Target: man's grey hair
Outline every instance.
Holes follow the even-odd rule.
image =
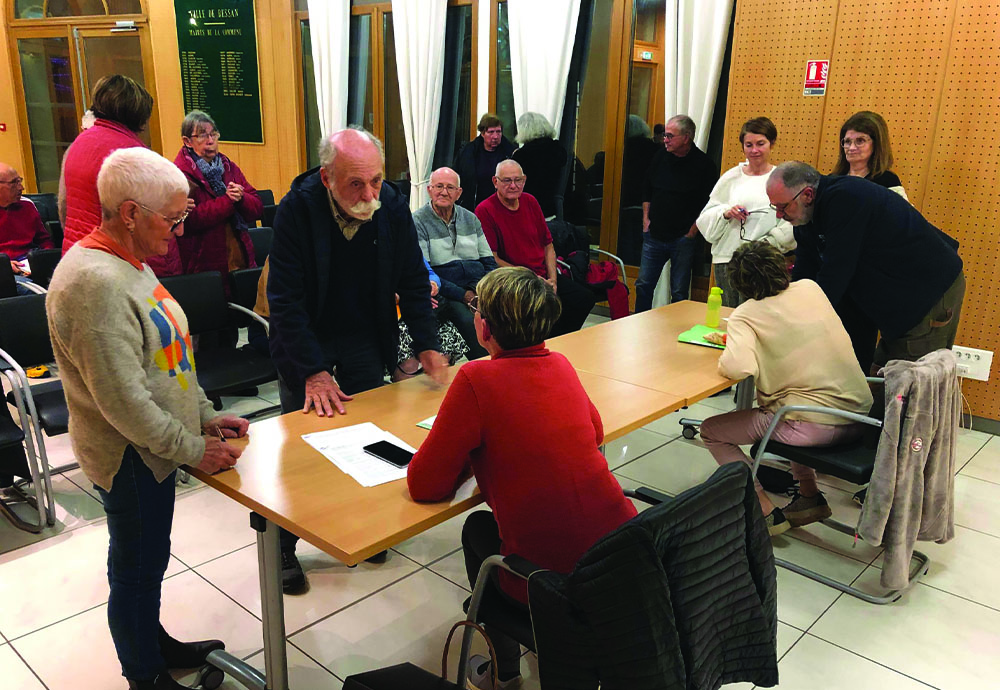
[[[218,129],[216,123],[210,115],[200,110],[192,110],[187,114],[182,122],[181,129],[181,133],[182,137],[192,137],[197,134],[201,125],[209,125],[209,131]]]
[[[332,172],[335,159],[337,155],[337,149],[333,141],[335,137],[343,132],[353,131],[367,138],[377,148],[384,166],[385,158],[384,148],[381,141],[371,133],[362,127],[356,125],[352,125],[345,129],[335,132],[323,137],[320,142],[318,149],[320,166]]]
[[[520,164],[516,161],[512,159],[505,159],[497,164],[495,171],[495,176],[498,177],[500,176],[500,172],[503,167],[512,165],[517,167],[519,173],[523,175],[523,169]]]
[[[696,131],[696,126],[693,120],[686,114],[679,114],[670,118],[669,123],[674,123],[679,129],[681,134],[687,136],[692,139],[694,139]]]
[[[456,186],[461,187],[461,179],[459,173],[451,168],[444,166],[437,169],[432,172],[428,182],[429,183],[433,176],[439,173],[449,173],[455,176],[456,180]]]
[[[648,138],[652,138],[652,133],[648,125],[639,115],[633,114],[629,114],[626,123],[626,138],[643,137]]]
[[[160,212],[173,196],[182,193],[186,196],[189,192],[189,184],[184,174],[170,161],[151,150],[139,147],[114,150],[104,161],[97,176],[97,185],[103,217],[109,219],[115,216],[123,202],[130,200]]]
[[[815,168],[808,164],[800,161],[787,161],[777,166],[772,175],[781,182],[783,186],[790,190],[803,185],[815,188],[819,183],[821,175]]]
[[[518,132],[515,138],[518,144],[523,145],[536,139],[545,138],[550,138],[555,139],[557,134],[553,126],[545,116],[536,112],[525,112],[517,119],[517,128]]]

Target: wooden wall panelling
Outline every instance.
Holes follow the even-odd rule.
[[[910,200],[919,208],[926,180],[925,173],[931,152],[930,146],[948,55],[948,43],[943,38],[949,34],[957,0],[840,0],[835,40],[817,166],[824,175],[830,173],[836,163],[839,149],[839,130],[845,120],[857,111],[872,110],[883,116],[888,123],[895,162],[893,169],[899,176]]]
[[[0,66],[0,94],[6,94],[6,97],[0,98],[0,122],[6,123],[6,132],[0,132],[0,161],[16,168],[23,177],[29,177],[26,171],[26,159],[23,150],[18,111],[19,105],[16,95],[21,89],[15,85],[16,71],[13,67],[13,61],[19,59],[15,43],[11,36],[4,17],[0,14],[0,55],[5,58]]]
[[[773,120],[778,130],[778,139],[773,158],[775,162],[796,159],[815,164],[820,137],[825,97],[803,96],[803,84],[807,59],[830,59],[833,53],[838,0],[812,0],[805,2],[790,0],[738,0],[725,132],[726,144],[723,150],[722,171],[745,159],[738,142],[739,129],[748,118],[765,115]]]
[[[959,240],[968,284],[957,343],[996,352],[989,382],[965,380],[962,387],[975,415],[1000,420],[1000,247],[1000,112],[1000,100],[995,85],[1000,79],[1000,6],[993,0],[964,0],[958,4],[950,37],[950,52],[935,126],[923,204],[924,215],[933,223]]]

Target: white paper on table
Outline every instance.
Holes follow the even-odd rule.
[[[437,415],[434,415],[417,423],[416,426],[423,429],[430,430],[432,427]]]
[[[363,450],[364,446],[381,441],[387,441],[407,450],[416,453],[415,449],[387,431],[381,429],[371,422],[303,435],[303,439],[332,462],[342,471],[350,476],[363,486],[370,487],[404,478],[407,472],[407,468],[399,468],[367,453]]]

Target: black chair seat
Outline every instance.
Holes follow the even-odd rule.
[[[37,413],[39,423],[44,432],[50,437],[68,432],[68,410],[62,385],[60,381],[48,381],[38,384],[32,385],[30,389]],[[7,393],[7,400],[10,404],[15,405],[14,393]]]
[[[197,352],[195,358],[198,382],[210,398],[247,389],[276,380],[277,374],[273,362],[267,357],[262,356],[247,345],[237,350],[223,349],[210,349]]]
[[[24,434],[20,427],[8,416],[4,413],[0,413],[0,449],[9,446],[19,445],[24,440]]]
[[[522,611],[515,608],[500,595],[492,585],[485,589],[478,613],[477,622],[488,622],[488,625],[502,631],[535,653],[536,648],[530,616],[527,610]],[[471,596],[463,604],[463,610],[467,612],[471,601]]]
[[[819,472],[833,476],[858,485],[866,484],[870,481],[874,466],[876,449],[867,437],[850,444],[831,447],[800,447],[787,445],[773,440],[768,443],[765,452],[808,466]],[[751,448],[751,457],[756,457],[760,442]]]

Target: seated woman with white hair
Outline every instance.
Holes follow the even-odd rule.
[[[184,464],[211,473],[233,467],[242,451],[223,439],[246,435],[247,420],[228,415],[216,416],[195,375],[191,340],[184,313],[144,261],[167,253],[171,238],[182,233],[187,211],[188,180],[172,163],[146,148],[130,148],[115,151],[104,160],[96,180],[102,212],[102,225],[71,247],[54,272],[46,302],[51,339],[69,410],[69,431],[74,453],[83,471],[99,492],[108,518],[110,593],[107,614],[112,637],[129,689],[181,689],[168,670],[199,667],[211,651],[225,647],[220,640],[182,643],[169,636],[159,623],[161,586],[169,556],[176,469]]]
[[[567,161],[566,151],[556,138],[557,132],[545,116],[535,112],[525,112],[517,121],[518,134],[515,139],[521,145],[510,157],[520,164],[526,178],[524,191],[533,195],[541,207],[546,220],[557,215],[556,197],[562,194],[560,184]]]

